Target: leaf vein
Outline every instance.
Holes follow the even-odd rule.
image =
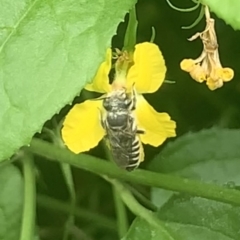
[[[19,19],[13,27],[10,28],[12,29],[7,37],[0,47],[0,53],[1,53],[5,46],[20,24],[28,14],[36,3],[38,3],[36,2],[40,0],[34,0],[29,6],[26,10],[25,12]]]

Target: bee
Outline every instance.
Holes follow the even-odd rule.
[[[103,101],[103,107],[105,110],[105,116],[101,115],[101,123],[106,132],[106,137],[108,141],[112,155],[114,160],[118,166],[127,170],[131,171],[138,167],[141,161],[143,161],[144,155],[143,148],[141,142],[139,138],[139,134],[143,134],[145,132],[143,130],[139,130],[137,126],[136,120],[134,116],[134,111],[136,108],[136,94],[133,88],[132,94],[128,94],[124,88],[114,90],[105,97]]]

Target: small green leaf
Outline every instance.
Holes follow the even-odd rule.
[[[0,168],[0,240],[14,240],[19,239],[20,233],[23,202],[23,180],[20,171],[14,166],[9,164],[4,166]]]
[[[240,223],[240,207],[232,206],[229,204],[222,203],[211,200],[205,199],[198,197],[192,197],[181,195],[179,196],[175,196],[166,204],[163,207],[158,213],[158,216],[163,220],[170,226],[173,231],[185,237],[184,239],[201,239],[222,240],[229,239],[240,240],[240,233],[239,229]],[[198,232],[201,235],[195,237]]]
[[[232,1],[226,0],[220,0],[222,1],[216,0],[201,0],[201,3],[209,6],[211,12],[212,10],[218,17],[223,19],[226,23],[231,25],[235,30],[239,30],[240,28],[240,16],[239,12],[240,6],[240,1],[238,0],[230,0]]]
[[[149,168],[153,171],[172,174],[192,179],[199,179],[208,182],[212,182],[220,184],[226,184],[231,183],[228,185],[240,185],[240,173],[239,175],[240,163],[239,159],[240,157],[240,130],[235,130],[212,128],[214,129],[205,130],[195,133],[189,133],[168,144],[158,156],[150,163]],[[154,202],[157,206],[161,206],[171,195],[168,190],[154,189],[152,193]]]
[[[164,223],[164,227],[171,233],[172,239],[177,240],[240,240],[240,235],[239,229],[240,221],[240,208],[231,206],[231,205],[218,202],[197,197],[179,196],[174,196],[162,209],[161,208],[157,214],[159,219]],[[131,226],[129,231],[123,240],[146,240],[144,239],[155,240],[164,239],[162,233],[156,228],[147,224],[144,220],[137,218]]]
[[[166,237],[164,233],[159,229],[158,228],[151,225],[144,220],[139,217],[137,217],[132,224],[128,232],[125,237],[120,240],[154,240],[167,239],[164,237]],[[179,238],[172,237],[171,240],[179,240]],[[171,235],[173,236],[172,232]]]
[[[223,129],[217,128],[214,128],[205,130],[195,133],[189,133],[168,144],[163,150],[150,164],[149,168],[158,172],[169,173],[195,179],[202,179],[208,182],[217,182],[223,184],[232,181],[240,185],[240,173],[239,175],[240,163],[239,159],[240,157],[240,131],[238,130]]]
[[[128,24],[125,35],[124,41],[124,45],[123,50],[132,51],[133,53],[135,45],[136,44],[137,30],[138,23],[136,13],[135,6],[129,13],[129,17]]]
[[[9,157],[20,147],[29,143],[34,133],[41,130],[43,123],[49,119],[76,96],[87,82],[91,81],[99,65],[104,59],[106,50],[111,44],[111,38],[116,32],[118,24],[123,20],[126,13],[134,4],[137,0],[104,0],[100,1],[70,0],[61,1],[57,0],[42,1],[34,0],[0,0],[0,103],[1,107],[0,116],[0,127],[1,131],[0,144],[0,161]]]

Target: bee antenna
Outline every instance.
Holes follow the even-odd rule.
[[[107,96],[100,96],[102,97],[91,99],[89,100],[94,101],[104,100],[108,98]]]

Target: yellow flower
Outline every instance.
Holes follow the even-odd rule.
[[[157,91],[163,82],[166,71],[165,63],[162,55],[157,45],[147,42],[135,45],[135,49],[133,56],[125,52],[118,59],[115,64],[115,80],[110,85],[108,75],[111,68],[111,49],[108,50],[105,61],[101,64],[93,82],[85,87],[88,90],[107,94],[113,90],[122,87],[126,88],[127,93],[131,91],[133,84],[137,93],[137,100],[135,114],[138,126],[138,128],[144,130],[144,134],[138,134],[142,143],[152,145],[156,147],[163,143],[169,137],[174,137],[176,125],[174,121],[170,120],[170,116],[166,113],[158,113],[149,105],[142,95],[142,93],[151,93]],[[86,151],[98,145],[99,141],[104,137],[105,132],[101,125],[100,118],[100,112],[103,108],[101,98],[96,101],[88,100],[74,106],[67,115],[63,124],[62,133],[63,140],[68,148],[74,153],[78,153]]]
[[[198,82],[206,81],[207,86],[210,90],[214,90],[223,86],[223,82],[227,82],[231,80],[234,75],[234,71],[230,68],[223,68],[220,61],[219,56],[217,39],[214,26],[215,22],[213,18],[211,18],[207,6],[205,7],[206,25],[205,29],[202,33],[197,33],[189,39],[191,41],[199,37],[201,38],[203,45],[203,50],[200,56],[196,59],[185,59],[181,61],[180,65],[181,69],[189,73],[192,78]]]

